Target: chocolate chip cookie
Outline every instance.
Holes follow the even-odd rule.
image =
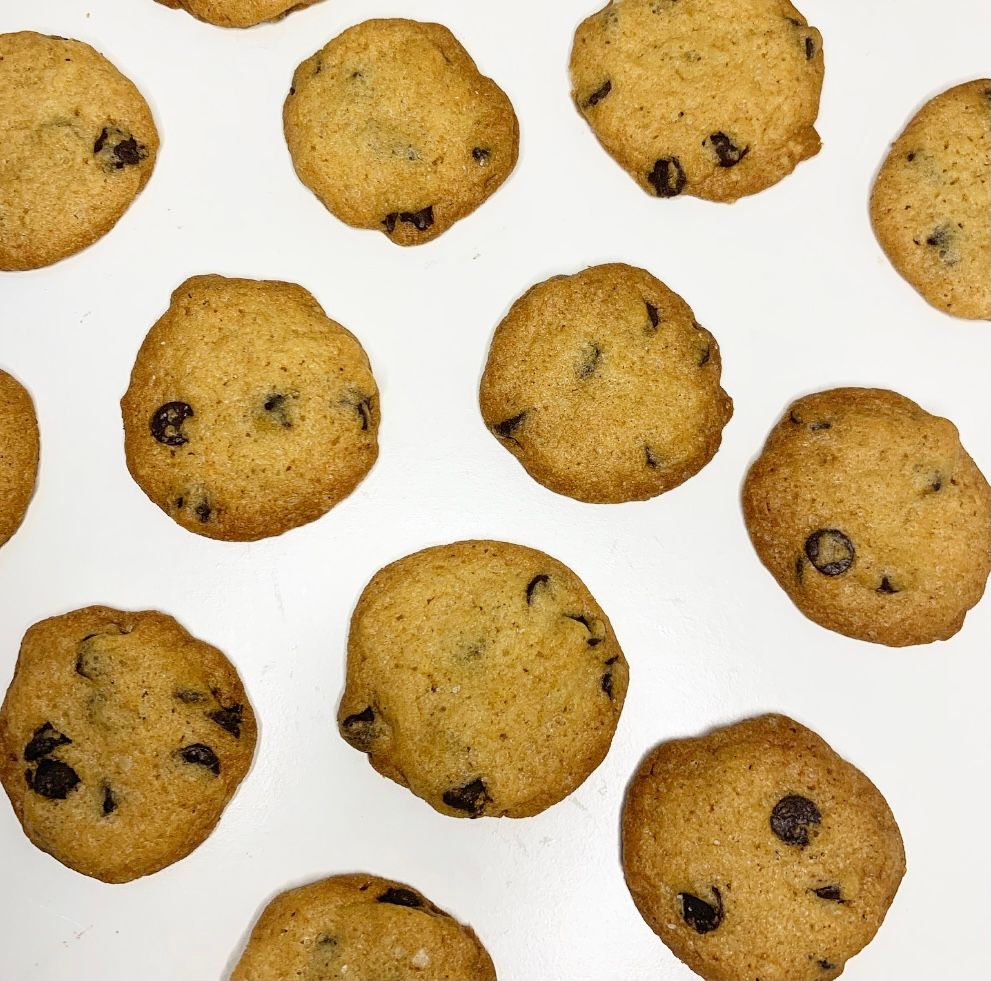
[[[878,240],[897,271],[932,305],[954,316],[972,319],[991,319],[991,107],[991,79],[980,79],[950,88],[924,105],[897,139],[877,177],[871,200],[871,217]]]
[[[81,250],[107,233],[117,222],[152,175],[159,139],[151,113],[139,90],[102,55],[83,42],[29,32],[0,35],[0,201],[0,270],[23,270],[45,266]]]
[[[297,284],[207,276],[189,278],[173,293],[170,308],[151,330],[140,348],[122,404],[127,462],[131,474],[152,501],[186,529],[216,539],[246,541],[276,535],[320,517],[354,490],[376,461],[380,414],[377,389],[365,351],[351,333],[327,316],[311,294]]]
[[[519,139],[517,118],[508,97],[492,80],[480,74],[470,56],[448,29],[438,24],[392,19],[370,20],[348,29],[297,68],[284,109],[285,134],[298,176],[339,219],[352,226],[380,230],[398,245],[417,245],[431,240],[473,211],[499,187],[516,165]]]
[[[630,892],[646,922],[677,957],[708,981],[807,981],[838,978],[846,963],[876,935],[905,873],[905,856],[899,829],[884,797],[863,773],[837,755],[819,736],[783,715],[767,715],[711,732],[706,736],[663,743],[646,757],[628,789],[622,824],[623,864]]]
[[[0,715],[0,778],[26,834],[36,846],[74,870],[107,882],[125,882],[157,871],[188,855],[209,835],[250,766],[256,741],[256,721],[235,668],[219,650],[193,637],[169,616],[155,612],[124,612],[104,607],[91,607],[40,622],[27,630]]]
[[[377,573],[363,592],[353,616],[348,643],[347,682],[338,715],[340,734],[384,775],[406,787],[442,813],[458,817],[535,815],[573,792],[603,760],[609,748],[627,692],[628,667],[608,619],[580,579],[563,564],[537,550],[494,541],[468,541],[428,549],[394,562]]]
[[[165,5],[174,9],[183,9],[199,19],[218,26],[243,28],[278,19],[296,10],[311,6],[319,0],[158,0]]]
[[[988,576],[991,550],[991,495],[987,481],[960,443],[958,431],[948,420],[930,415],[909,399],[890,391],[846,387],[809,396],[796,401],[773,430],[762,453],[750,470],[742,495],[747,526],[760,559],[803,613],[818,623],[849,636],[895,647],[947,639],[961,629],[966,613],[981,599]]]
[[[480,389],[481,413],[489,429],[535,479],[552,490],[583,501],[604,503],[648,499],[681,484],[707,464],[719,447],[723,429],[732,414],[732,401],[720,387],[721,361],[715,338],[696,321],[689,305],[649,273],[620,263],[590,268],[573,276],[557,276],[530,289],[512,308],[495,333]]]
[[[772,186],[821,148],[815,128],[824,68],[821,34],[786,0],[614,0],[579,26],[571,55],[572,98],[603,146],[648,194],[666,198],[684,194],[727,203]]]
[[[21,525],[35,488],[39,459],[39,430],[32,399],[24,387],[8,373],[0,370],[0,546],[7,542]]]
[[[495,981],[496,973],[489,955],[475,934],[408,885],[367,875],[339,875],[281,893],[265,908],[231,977],[232,981],[288,981],[292,979],[345,979],[349,981],[403,981],[415,978],[460,981]]]

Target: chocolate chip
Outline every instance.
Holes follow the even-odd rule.
[[[185,704],[190,704],[202,702],[207,700],[207,696],[200,692],[189,689],[177,689],[174,693],[174,697]]]
[[[411,224],[419,231],[424,231],[430,228],[434,222],[433,207],[432,205],[415,212],[406,211],[402,212],[395,212],[388,214],[382,223],[390,235],[394,231],[398,222]]]
[[[524,411],[504,421],[494,424],[491,428],[494,434],[498,437],[514,443],[518,446],[520,446],[519,440],[514,435],[518,429],[522,426],[528,415],[528,410]]]
[[[342,736],[352,746],[362,752],[367,752],[378,734],[379,730],[376,724],[376,715],[372,707],[368,706],[360,712],[347,716],[341,723]]]
[[[243,715],[243,706],[239,703],[208,713],[207,717],[236,738],[240,738]]]
[[[836,965],[826,959],[819,959],[817,962],[819,967],[825,970],[835,970]]]
[[[821,824],[821,814],[814,802],[802,796],[796,795],[788,795],[780,800],[771,811],[770,824],[773,833],[786,844],[801,847],[808,845],[810,838],[810,828]]]
[[[947,223],[936,227],[926,239],[926,245],[935,249],[941,261],[950,266],[957,264],[960,259],[959,253],[953,246],[956,235],[955,230]]]
[[[80,783],[80,779],[72,767],[61,761],[45,758],[39,762],[33,776],[29,770],[26,775],[29,787],[37,794],[46,798],[64,800],[73,789]]]
[[[658,308],[649,302],[645,301],[645,305],[647,310],[649,320],[652,328],[656,329],[660,322],[660,318]]]
[[[608,670],[602,675],[601,682],[601,689],[611,700],[613,697],[613,675],[612,670]]]
[[[108,816],[118,808],[117,800],[109,784],[104,784],[103,789],[102,812],[104,816]]]
[[[170,446],[180,446],[187,443],[188,439],[181,431],[184,421],[194,415],[194,411],[186,402],[174,401],[163,405],[152,416],[150,422],[151,433],[158,442]]]
[[[913,162],[916,157],[916,151],[912,151],[907,154],[906,158],[909,162]]]
[[[549,575],[543,574],[539,574],[532,579],[528,584],[526,588],[526,599],[528,605],[532,605],[536,591],[549,583],[550,579]]]
[[[727,134],[721,131],[717,131],[709,136],[703,143],[707,143],[714,152],[720,167],[729,168],[739,163],[749,152],[749,145],[739,148]]]
[[[888,576],[883,576],[881,582],[876,591],[883,594],[892,595],[899,593],[900,589],[893,585],[893,584]]]
[[[601,101],[608,96],[612,88],[611,80],[607,80],[594,92],[585,100],[585,107],[594,107]]]
[[[387,233],[391,234],[394,232],[399,216],[398,212],[394,212],[389,214],[383,219],[382,223],[386,229]]]
[[[93,151],[96,156],[100,157],[105,169],[109,171],[120,170],[127,166],[135,165],[148,156],[146,147],[138,142],[132,135],[116,127],[104,127],[94,142]]]
[[[489,164],[491,156],[491,152],[488,148],[474,147],[472,150],[472,157],[479,165],[483,167]]]
[[[806,37],[804,42],[805,46],[805,51],[807,60],[811,60],[814,56],[815,52],[815,43],[812,37]]]
[[[212,509],[209,503],[205,501],[201,501],[194,507],[194,513],[197,519],[202,523],[209,523],[212,513]]]
[[[220,763],[215,753],[208,745],[197,743],[182,748],[177,752],[180,758],[187,763],[205,767],[217,776],[220,771]]]
[[[937,475],[930,484],[930,488],[932,492],[938,492],[942,489],[943,483],[941,477]]]
[[[712,887],[712,892],[716,899],[715,905],[689,893],[679,893],[677,898],[681,901],[682,917],[686,923],[699,934],[705,934],[713,931],[719,927],[723,919],[723,907],[720,890],[716,887]]]
[[[564,614],[565,617],[581,624],[588,631],[590,635],[586,642],[590,646],[596,646],[602,643],[605,638],[605,629],[603,624],[598,619],[590,618],[584,614]]]
[[[851,568],[855,555],[855,550],[851,541],[843,532],[836,529],[820,529],[808,537],[805,544],[805,553],[812,565],[822,574],[829,577],[835,577],[843,574]]]
[[[685,173],[677,157],[665,157],[657,160],[647,179],[654,188],[657,196],[667,198],[679,195],[685,187],[687,180]]]
[[[844,904],[845,900],[842,897],[841,886],[834,884],[818,888],[812,890],[817,897],[823,900]]]
[[[129,165],[136,165],[142,158],[142,149],[134,138],[130,137],[117,144],[113,151],[115,156],[119,162],[120,166]]]
[[[391,887],[377,897],[377,902],[382,903],[395,905],[415,909],[423,908],[423,902],[419,896],[411,890],[404,888]]]
[[[32,762],[49,755],[59,746],[71,744],[72,740],[52,726],[50,722],[46,722],[36,729],[32,737],[25,747],[23,756],[26,762]]]
[[[651,447],[647,446],[645,448],[645,458],[646,464],[650,469],[655,469],[661,466],[662,462],[660,458],[656,456]]]
[[[596,371],[601,359],[602,351],[595,343],[589,342],[583,349],[575,368],[576,374],[579,380],[584,380],[592,376]]]
[[[443,802],[450,808],[468,813],[473,817],[479,816],[486,803],[491,801],[485,783],[480,779],[476,779],[462,786],[445,791],[442,796]]]

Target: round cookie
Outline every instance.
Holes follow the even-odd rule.
[[[188,855],[209,835],[251,764],[256,738],[256,721],[235,668],[219,650],[193,637],[169,616],[155,612],[124,612],[104,607],[91,607],[40,622],[27,630],[0,715],[0,778],[26,834],[36,846],[74,870],[110,883],[125,882],[157,871]]]
[[[35,488],[39,458],[39,430],[33,402],[25,388],[9,374],[0,369],[0,546],[6,543],[21,525]]]
[[[877,177],[871,199],[871,217],[878,240],[897,271],[932,305],[959,318],[991,319],[991,103],[991,79],[980,79],[950,88],[924,105],[895,142]]]
[[[647,193],[665,198],[684,194],[727,203],[772,186],[821,148],[815,128],[824,68],[821,34],[786,0],[615,0],[578,26],[571,58],[572,98],[603,146]]]
[[[0,270],[24,270],[49,265],[86,247],[110,231],[152,175],[159,139],[150,110],[139,90],[99,53],[83,42],[27,32],[0,35],[0,219]]]
[[[838,978],[847,961],[875,937],[906,870],[901,834],[885,799],[865,775],[837,755],[819,736],[783,715],[767,715],[714,731],[702,737],[662,743],[645,758],[628,789],[622,823],[623,864],[628,887],[645,921],[678,958],[708,981],[808,981]]]
[[[156,504],[186,529],[214,539],[248,541],[279,534],[320,517],[354,490],[376,461],[380,415],[377,389],[365,351],[351,333],[328,317],[310,293],[296,284],[206,275],[189,279],[174,292],[169,310],[151,329],[140,349],[122,403],[127,464],[133,478]]]
[[[576,275],[555,277],[530,289],[512,308],[495,333],[480,386],[480,406],[486,425],[537,481],[556,492],[587,502],[618,502],[649,499],[682,483],[706,465],[720,446],[722,431],[732,414],[732,401],[720,387],[721,363],[719,348],[711,334],[697,323],[688,304],[647,272],[621,263],[590,268]]]
[[[311,6],[319,0],[158,0],[166,6],[175,9],[184,9],[198,19],[218,26],[243,28],[253,26],[263,22],[279,19],[291,12]]]
[[[368,754],[372,766],[446,814],[458,817],[525,817],[538,813],[568,796],[598,767],[609,749],[627,691],[628,667],[607,617],[574,572],[540,551],[501,542],[469,541],[431,548],[401,559],[378,572],[362,593],[350,625],[346,686],[337,718],[342,737],[355,748]]]
[[[826,391],[797,400],[776,426],[746,479],[742,498],[746,523],[759,557],[802,612],[817,623],[847,636],[897,647],[948,639],[962,627],[966,613],[982,598],[991,565],[991,494],[987,481],[960,443],[958,431],[948,420],[930,415],[909,399],[890,391],[850,388]]]
[[[270,902],[257,921],[244,952],[231,975],[232,981],[286,981],[298,979],[357,981],[403,981],[414,978],[460,981],[495,981],[496,975],[490,956],[473,931],[450,916],[408,885],[367,875],[339,875],[279,894]]]
[[[355,227],[381,230],[397,245],[415,245],[430,241],[481,205],[499,187],[516,165],[519,141],[518,122],[509,98],[492,80],[480,74],[470,56],[448,29],[438,24],[392,19],[367,21],[345,31],[297,68],[284,108],[285,134],[298,176],[337,218]]]

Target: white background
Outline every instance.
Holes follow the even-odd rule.
[[[991,6],[984,0],[803,0],[802,11],[824,34],[827,71],[819,125],[824,150],[774,188],[731,206],[648,198],[602,151],[570,102],[567,65],[573,31],[597,0],[331,0],[257,30],[223,31],[147,0],[2,0],[0,31],[31,29],[90,41],[139,86],[153,108],[163,145],[152,181],[113,232],[80,255],[38,272],[0,274],[0,363],[31,389],[41,422],[42,460],[38,490],[22,530],[0,551],[0,691],[11,673],[22,633],[34,621],[91,603],[166,610],[238,665],[261,723],[256,763],[214,833],[189,859],[131,885],[105,885],[66,869],[28,843],[7,804],[0,800],[0,978],[7,979],[205,979],[225,977],[252,921],[274,892],[333,872],[362,870],[407,881],[478,930],[505,981],[694,978],[645,926],[626,891],[619,862],[618,821],[625,785],[641,757],[655,743],[768,710],[783,710],[816,730],[878,783],[905,834],[909,872],[877,940],[847,968],[850,981],[939,977],[973,981],[991,976],[987,923],[991,600],[978,607],[953,641],[901,652],[845,639],[805,621],[757,561],[740,516],[739,483],[772,424],[794,396],[842,383],[891,387],[955,421],[978,465],[991,474],[988,400],[991,324],[954,320],[931,309],[892,271],[872,236],[867,211],[868,188],[888,146],[920,103],[952,84],[991,73]],[[574,567],[609,614],[632,667],[629,698],[608,760],[571,798],[533,819],[462,821],[444,817],[377,773],[335,733],[349,615],[364,584],[385,563],[430,544],[487,536],[539,547]],[[182,530],[148,502],[125,471],[118,404],[139,344],[184,277],[207,272],[298,281],[366,345],[382,392],[381,459],[356,494],[315,524],[258,544],[215,543]],[[736,412],[716,460],[683,487],[648,503],[596,507],[561,498],[537,485],[482,427],[475,390],[493,329],[520,292],[550,275],[618,259],[647,267],[687,300],[718,339]],[[295,66],[346,27],[373,15],[443,21],[510,96],[521,119],[522,153],[516,172],[487,204],[432,244],[409,250],[337,222],[295,177],[281,131],[281,107]]]

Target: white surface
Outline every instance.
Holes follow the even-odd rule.
[[[844,639],[804,620],[756,560],[743,525],[737,495],[745,469],[789,399],[842,382],[892,387],[955,421],[978,464],[991,473],[987,393],[991,327],[938,314],[897,277],[874,242],[867,216],[867,191],[887,146],[921,102],[953,83],[990,73],[991,6],[984,0],[805,0],[801,9],[824,33],[827,70],[819,127],[825,149],[773,189],[732,206],[648,199],[604,153],[570,103],[567,62],[573,30],[597,1],[332,0],[250,32],[222,31],[146,0],[4,0],[0,32],[29,28],[90,41],[136,82],[151,104],[164,142],[153,180],[113,233],[80,255],[43,271],[0,275],[0,362],[32,390],[41,420],[42,464],[37,494],[22,529],[0,553],[0,688],[11,673],[22,633],[34,621],[90,603],[165,610],[228,654],[240,669],[262,728],[254,767],[214,833],[189,859],[133,884],[108,886],[71,872],[28,844],[7,804],[0,800],[0,979],[218,979],[262,906],[278,890],[331,873],[359,869],[407,881],[478,930],[505,981],[604,979],[686,981],[693,977],[646,928],[623,885],[617,825],[624,788],[640,757],[657,742],[770,709],[785,711],[819,732],[878,783],[904,832],[910,870],[878,939],[847,968],[849,980],[936,977],[981,981],[991,975],[985,902],[991,864],[985,843],[991,746],[988,706],[991,599],[976,609],[952,642],[899,652]],[[540,547],[575,568],[610,615],[631,665],[631,690],[612,750],[602,767],[569,799],[534,819],[459,821],[442,816],[376,772],[335,733],[348,619],[361,588],[381,565],[429,544],[488,536]],[[202,271],[299,281],[366,345],[382,392],[381,458],[357,493],[315,524],[255,545],[215,543],[185,532],[150,504],[125,472],[118,404],[139,344],[183,278]],[[558,497],[536,485],[481,425],[476,387],[493,327],[524,288],[551,275],[614,259],[644,265],[682,295],[719,340],[736,413],[714,462],[680,489],[645,504],[593,507]],[[295,178],[281,133],[281,106],[295,66],[347,26],[374,15],[441,20],[509,94],[521,119],[522,153],[517,171],[489,202],[430,246],[406,250],[337,222]]]

